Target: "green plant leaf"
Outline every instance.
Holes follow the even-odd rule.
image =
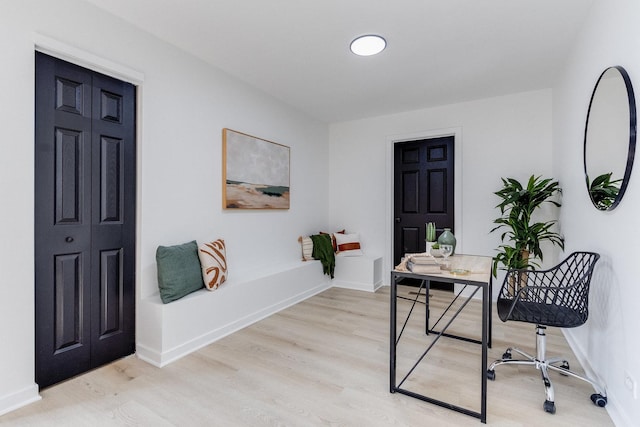
[[[617,198],[620,190],[620,184],[623,179],[611,180],[612,176],[612,172],[598,175],[590,184],[589,181],[589,176],[586,177],[587,185],[590,197],[594,204],[598,209],[605,210],[609,209],[613,205]]]

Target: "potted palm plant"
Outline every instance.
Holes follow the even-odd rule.
[[[540,246],[542,241],[548,241],[564,249],[564,238],[552,229],[556,221],[552,220],[541,222],[533,222],[532,217],[534,212],[544,203],[550,203],[558,207],[562,205],[553,197],[561,191],[558,181],[536,177],[532,175],[524,187],[518,180],[511,178],[502,178],[503,188],[495,193],[502,200],[496,207],[500,209],[501,216],[494,220],[495,226],[491,231],[503,230],[501,237],[501,244],[498,249],[499,253],[494,257],[492,272],[496,278],[498,265],[502,264],[506,270],[512,269],[535,268],[539,267],[538,261],[543,262],[543,253]]]

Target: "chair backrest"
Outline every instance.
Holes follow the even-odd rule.
[[[499,296],[499,313],[502,320],[516,320],[552,326],[567,327],[574,327],[583,324],[588,319],[588,302],[589,288],[594,267],[599,258],[599,254],[591,252],[574,252],[553,268],[546,270],[509,270]]]

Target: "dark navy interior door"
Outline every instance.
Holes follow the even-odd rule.
[[[132,85],[40,53],[36,53],[35,178],[35,291],[36,382],[43,388],[134,352],[135,340],[135,89]]]

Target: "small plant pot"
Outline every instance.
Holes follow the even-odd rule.
[[[425,252],[428,254],[432,253],[431,252],[432,246],[438,242],[434,241],[425,241],[426,243],[426,248]]]

